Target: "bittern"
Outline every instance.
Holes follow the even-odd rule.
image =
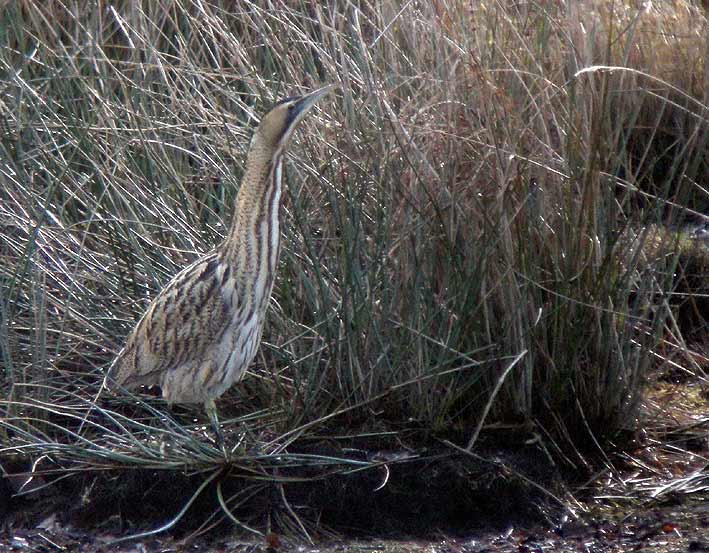
[[[237,195],[232,225],[227,238],[216,249],[179,272],[154,299],[127,339],[125,345],[109,369],[106,379],[108,387],[113,383],[129,388],[158,385],[168,403],[203,403],[222,449],[224,444],[214,401],[241,378],[257,352],[278,265],[280,244],[280,212],[282,188],[283,157],[294,129],[315,104],[335,86],[331,85],[302,96],[288,98],[280,102],[263,117],[252,138],[242,182]]]

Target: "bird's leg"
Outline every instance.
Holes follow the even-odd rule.
[[[228,457],[224,439],[219,422],[215,402],[212,398],[205,401],[205,409],[210,420],[216,437],[217,444],[226,458]]]

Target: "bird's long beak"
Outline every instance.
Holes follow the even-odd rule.
[[[288,118],[285,124],[285,128],[283,133],[279,139],[279,144],[282,146],[288,143],[291,135],[300,122],[311,109],[317,101],[339,85],[333,84],[321,88],[300,97],[295,102],[289,109]]]
[[[332,84],[316,90],[301,97],[293,107],[298,111],[290,126],[291,129],[295,128],[302,119],[319,100],[328,93],[339,86],[338,84]]]
[[[295,106],[298,110],[298,115],[303,115],[309,111],[315,103],[328,93],[339,86],[339,84],[332,84],[327,86],[323,87],[305,95],[299,99]]]

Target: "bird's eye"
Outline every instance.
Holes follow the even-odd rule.
[[[295,104],[290,104],[292,105],[288,106],[286,117],[286,127],[288,127],[295,118],[297,115],[298,110],[296,109],[295,108]]]

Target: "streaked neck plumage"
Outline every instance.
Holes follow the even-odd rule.
[[[259,305],[270,296],[279,255],[280,243],[280,214],[282,183],[283,147],[273,148],[257,134],[254,138],[248,155],[245,171],[237,197],[235,211],[229,238],[224,245],[223,255],[236,280],[236,286],[240,287],[245,296]]]

